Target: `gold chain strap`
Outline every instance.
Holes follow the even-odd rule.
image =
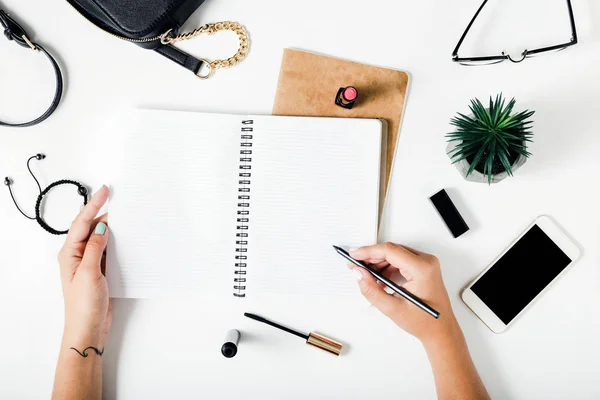
[[[199,35],[204,34],[212,35],[220,31],[230,30],[236,33],[239,39],[239,48],[235,55],[225,60],[215,60],[211,62],[200,58],[208,67],[208,72],[203,75],[198,71],[197,76],[202,79],[207,79],[218,69],[231,67],[243,61],[247,55],[249,50],[249,37],[247,32],[243,26],[236,22],[226,22],[228,21],[211,24],[207,24],[190,32],[174,36],[169,36],[171,29],[160,36],[162,45],[173,44],[179,41],[188,40]]]

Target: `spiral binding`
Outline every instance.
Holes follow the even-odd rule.
[[[250,188],[252,173],[252,158],[253,120],[244,120],[242,123],[240,141],[240,153],[238,179],[237,211],[235,260],[233,294],[237,297],[245,297],[246,285],[246,275],[248,243],[248,234],[250,218],[250,212],[251,188]]]

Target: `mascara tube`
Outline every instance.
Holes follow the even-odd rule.
[[[233,358],[237,353],[237,346],[239,342],[241,334],[238,330],[233,329],[228,331],[221,349],[222,354],[227,358]]]

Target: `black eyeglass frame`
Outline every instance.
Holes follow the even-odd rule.
[[[514,59],[508,54],[502,53],[502,55],[494,56],[470,57],[459,57],[458,54],[459,49],[470,29],[488,0],[484,0],[465,30],[457,44],[452,54],[452,61],[460,63],[477,62],[490,62],[490,64],[502,62],[508,59],[514,63],[519,63],[529,56],[535,55],[540,53],[557,50],[558,51],[563,50],[578,43],[577,34],[572,7],[571,0],[567,0],[567,4],[569,12],[570,22],[572,34],[570,41],[565,43],[531,50],[525,49],[522,53],[522,59]]]

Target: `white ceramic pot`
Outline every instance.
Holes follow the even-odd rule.
[[[473,182],[484,183],[488,184],[488,177],[477,170],[473,170],[469,176],[466,175],[470,167],[469,162],[465,159],[453,164],[465,180]],[[519,156],[512,165],[512,173],[514,174],[527,160],[527,158],[523,156]],[[491,183],[498,183],[510,175],[505,171],[492,176]],[[449,155],[460,142],[455,141],[453,142],[449,142],[445,151],[452,162],[452,160]]]

